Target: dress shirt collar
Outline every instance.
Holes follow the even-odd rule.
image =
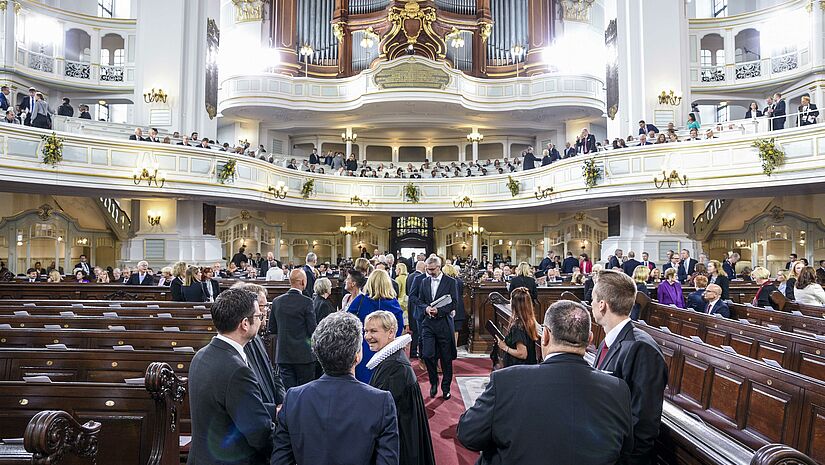
[[[621,322],[614,327],[611,331],[606,334],[604,341],[608,348],[612,347],[619,335],[626,325],[631,323],[630,318],[626,318]]]
[[[291,286],[288,292],[295,291],[302,294],[303,292],[302,290],[292,287]]]
[[[243,346],[237,342],[223,335],[219,334],[214,337],[228,344],[236,350],[240,355],[244,361],[244,362],[248,364],[247,356],[245,354]]]
[[[546,361],[558,355],[565,353],[566,352],[555,352],[548,354],[544,359],[544,361]]]

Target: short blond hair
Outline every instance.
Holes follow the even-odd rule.
[[[634,281],[638,283],[644,283],[649,279],[650,271],[648,267],[644,265],[639,265],[634,269],[633,276]]]
[[[672,268],[668,268],[664,273],[664,275],[665,279],[669,279],[671,276],[675,276],[677,274],[677,270],[675,268],[671,267]]]
[[[363,257],[359,257],[354,261],[353,268],[359,271],[365,275],[369,273],[371,266],[369,260]]]
[[[313,287],[314,293],[320,296],[327,293],[330,293],[332,288],[331,281],[325,277],[317,279]]]
[[[751,277],[754,279],[769,279],[770,277],[770,272],[765,268],[761,266],[756,266],[751,273]]]
[[[364,293],[371,298],[375,300],[380,299],[393,299],[398,296],[392,286],[392,282],[387,272],[379,269],[374,271],[370,274],[364,289]]]
[[[527,277],[531,276],[531,269],[530,265],[526,262],[522,261],[517,266],[515,274],[518,276],[523,276]]]
[[[175,277],[179,277],[183,279],[185,275],[187,267],[186,263],[182,261],[175,263],[172,268],[172,275]]]
[[[450,264],[447,264],[442,267],[442,272],[446,275],[454,278],[458,276],[457,270],[456,269],[454,265]]]
[[[364,326],[370,321],[374,319],[378,321],[383,329],[394,334],[398,331],[398,321],[394,314],[388,311],[383,310],[379,310],[369,314],[365,317]]]

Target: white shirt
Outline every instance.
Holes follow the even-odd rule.
[[[234,348],[241,356],[245,363],[248,365],[248,361],[242,345],[231,339],[225,336],[219,334],[214,337],[228,344]]]
[[[717,298],[717,299],[713,301],[709,301],[706,308],[705,313],[708,314],[712,314],[713,312],[713,308],[715,305],[720,299]]]
[[[630,317],[625,319],[617,325],[609,332],[606,335],[604,341],[608,348],[612,346],[615,342],[618,336],[623,329],[626,325],[631,323]]]
[[[284,272],[281,268],[276,266],[276,267],[269,268],[266,274],[266,281],[283,281],[285,276]]]
[[[555,352],[548,354],[544,359],[545,362],[553,357],[561,354],[565,352]]]
[[[438,288],[443,275],[442,273],[439,273],[438,277],[432,277],[431,275],[431,294],[434,299],[435,299]]]

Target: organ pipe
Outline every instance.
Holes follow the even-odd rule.
[[[296,46],[297,51],[305,44],[310,45],[314,52],[310,59],[310,63],[325,66],[336,66],[338,61],[338,43],[332,31],[331,24],[335,0],[302,0],[298,2],[299,7],[298,14],[298,34],[299,40]],[[302,62],[306,58],[301,58]]]
[[[514,45],[521,45],[525,52],[518,60],[523,61],[529,45],[528,36],[528,0],[491,0],[491,13],[494,24],[487,46],[488,64],[494,66],[504,66],[513,62],[510,50]]]

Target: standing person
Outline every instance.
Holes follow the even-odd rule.
[[[579,138],[577,138],[576,149],[577,152],[583,154],[588,154],[597,152],[596,141],[595,135],[589,134],[589,131],[587,129],[583,129]]]
[[[801,98],[801,104],[798,108],[798,126],[803,126],[816,124],[816,120],[819,115],[819,113],[816,105],[811,103],[810,97],[806,95]]]
[[[423,260],[415,262],[414,271],[407,278],[406,286],[408,298],[408,313],[410,317],[409,322],[412,339],[410,350],[410,358],[418,358],[420,345],[420,326],[423,315],[418,314],[418,290],[421,280],[426,276],[425,272],[426,268],[425,262]]]
[[[454,314],[452,314],[455,333],[455,342],[457,347],[458,345],[459,335],[466,319],[466,314],[463,297],[464,285],[458,274],[457,269],[455,265],[446,265],[442,268],[442,272],[447,276],[451,277],[455,280],[457,287],[457,291],[459,298],[456,304]]]
[[[42,93],[37,92],[35,101],[31,117],[31,126],[44,129],[51,129],[51,119],[49,107]]]
[[[692,112],[688,114],[688,119],[686,124],[686,128],[690,131],[690,130],[695,129],[698,131],[701,127],[700,123],[697,121],[695,113]]]
[[[535,162],[539,161],[534,152],[533,151],[533,147],[529,147],[523,157],[523,161],[522,170],[530,170],[535,168]]]
[[[363,322],[368,314],[378,310],[387,310],[394,314],[398,322],[397,326],[398,330],[397,336],[402,335],[404,322],[403,313],[397,299],[397,295],[393,289],[391,280],[387,272],[381,269],[377,269],[370,274],[363,293],[356,296],[349,306],[348,312],[355,314]],[[367,368],[367,364],[374,354],[370,349],[368,344],[365,340],[362,352],[362,359],[356,368],[355,375],[358,380],[368,384],[372,375],[371,371]]]
[[[400,262],[395,265],[395,270],[396,276],[394,280],[398,289],[398,300],[403,312],[404,322],[404,332],[408,333],[410,329],[410,316],[408,302],[408,298],[406,286],[407,277],[408,277],[406,261],[402,258]]]
[[[80,113],[79,116],[80,119],[87,119],[91,120],[92,119],[91,115],[89,111],[89,107],[86,105],[80,105],[79,108]]]
[[[231,260],[231,262],[235,264],[235,266],[240,268],[241,267],[241,263],[246,262],[247,262],[247,258],[245,252],[246,249],[245,246],[241,246],[238,252],[234,254]]]
[[[10,89],[8,85],[0,86],[0,109],[4,112],[8,111],[11,104],[9,98],[10,93]]]
[[[623,253],[622,249],[617,249],[614,251],[614,255],[610,256],[605,266],[606,269],[621,268],[622,262],[623,264],[622,257]]]
[[[771,126],[772,130],[779,130],[783,129],[786,121],[786,103],[783,98],[781,93],[776,92],[773,97],[773,103],[770,115],[771,119]]]
[[[633,277],[636,267],[642,263],[635,259],[635,251],[630,250],[627,255],[628,259],[623,263],[622,262],[621,268],[628,276]]]
[[[737,275],[735,269],[736,264],[740,258],[740,254],[733,252],[723,263],[723,268],[727,276],[735,278]]]
[[[535,279],[532,275],[530,265],[526,262],[520,262],[516,269],[516,274],[507,285],[508,289],[511,293],[516,289],[523,287],[527,289],[533,302],[538,302],[538,297],[537,284]]]
[[[712,260],[707,263],[708,283],[711,284],[715,284],[720,286],[721,290],[721,297],[724,301],[729,299],[729,291],[730,281],[728,276],[718,260]]]
[[[657,288],[657,300],[663,305],[674,305],[679,308],[685,308],[684,296],[683,295],[681,285],[676,278],[677,274],[676,268],[669,268],[664,272],[665,281],[662,281]]]
[[[600,272],[593,293],[592,313],[595,322],[604,328],[605,338],[598,349],[595,368],[609,372],[625,381],[630,390],[633,425],[633,449],[627,460],[622,462],[635,465],[649,465],[655,460],[654,441],[658,437],[664,398],[664,391],[668,377],[666,364],[662,352],[652,337],[643,331],[634,327],[629,316],[637,292],[632,279],[624,274],[606,270]]]
[[[347,276],[344,282],[344,286],[346,293],[342,299],[341,310],[347,311],[350,305],[356,296],[360,295],[367,281],[363,273],[353,268],[347,270]]]
[[[313,293],[314,285],[316,278],[316,272],[315,268],[317,264],[317,256],[314,252],[307,253],[305,264],[303,267],[304,272],[306,276],[306,286],[304,290],[304,295],[311,298]]]
[[[583,358],[592,336],[590,317],[582,305],[569,301],[557,301],[545,312],[541,344],[543,362],[539,365],[519,366],[493,372],[484,391],[472,407],[461,416],[456,433],[458,440],[468,449],[481,452],[480,464],[555,464],[596,465],[623,463],[630,455],[633,442],[631,407],[632,393],[624,382],[589,366]]]
[[[534,305],[528,289],[524,287],[517,287],[511,293],[511,303],[512,315],[508,323],[507,334],[504,340],[496,339],[496,343],[501,355],[501,364],[503,368],[515,365],[532,365],[537,363],[536,352],[536,344],[538,336],[534,314]]]
[[[334,304],[329,298],[331,294],[331,282],[327,277],[323,277],[316,280],[314,287],[313,304],[313,308],[315,315],[316,323],[318,323],[330,314],[336,311]],[[319,362],[315,360],[315,379],[319,378],[323,375],[323,371]]]
[[[218,333],[209,344],[196,353],[190,365],[188,381],[191,418],[192,438],[187,463],[193,465],[212,463],[258,465],[268,464],[273,448],[273,421],[262,400],[259,383],[248,363],[248,357],[244,348],[257,334],[265,314],[260,308],[255,294],[239,289],[230,289],[220,295],[210,309],[213,322]]]
[[[187,268],[187,264],[184,262],[176,262],[172,268],[173,279],[170,285],[170,291],[172,296],[172,300],[178,302],[184,302],[185,300],[182,290],[183,282]]]
[[[25,116],[23,122],[24,125],[28,126],[32,126],[32,121],[36,98],[37,90],[33,87],[28,88],[28,94],[20,103],[19,107],[21,112],[25,112]]]
[[[685,282],[695,271],[695,266],[698,262],[694,259],[690,257],[690,252],[686,249],[682,249],[680,252],[680,269],[678,272],[680,282]]]
[[[276,335],[276,362],[279,366],[281,378],[286,389],[305,384],[313,380],[315,375],[315,359],[311,351],[309,341],[311,336],[317,325],[312,300],[303,294],[306,283],[306,275],[302,269],[294,269],[289,274],[290,289],[285,294],[273,299],[269,321],[269,333]]]
[[[451,314],[455,309],[458,300],[457,285],[454,279],[443,274],[441,268],[441,259],[436,256],[431,256],[425,261],[427,277],[421,279],[418,287],[417,308],[417,314],[421,316],[421,354],[427,368],[430,385],[430,397],[436,397],[439,381],[437,361],[440,360],[443,377],[441,382],[442,396],[446,401],[452,397],[450,391],[452,380],[452,360],[458,357],[454,339],[454,324]],[[449,296],[451,303],[438,307],[434,307],[430,304],[445,296]]]
[[[354,378],[355,366],[360,362],[363,336],[362,325],[356,316],[345,312],[336,312],[321,321],[311,337],[310,344],[324,370],[324,375],[319,379],[287,391],[283,406],[278,415],[271,465],[318,464],[350,464],[399,465],[399,435],[396,408],[391,394],[360,382]]]
[[[364,333],[370,349],[376,353],[368,365],[373,374],[369,384],[374,387],[391,393],[396,407],[400,442],[400,465],[435,465],[433,450],[427,413],[421,391],[415,374],[403,349],[411,337],[407,334],[397,338],[397,321],[392,313],[381,310],[368,315],[365,322]]]
[[[568,274],[573,272],[573,268],[579,266],[579,261],[573,256],[572,252],[568,251],[566,256],[561,266],[561,273]]]
[[[579,257],[579,269],[582,274],[586,275],[590,274],[593,270],[593,264],[589,257],[587,253],[582,253]]]
[[[202,278],[201,269],[196,266],[192,266],[187,269],[184,281],[181,290],[186,302],[207,302],[205,287]],[[131,279],[135,276],[134,273],[130,279]]]
[[[763,113],[759,108],[757,102],[751,102],[750,106],[745,115],[745,119],[750,119],[762,117]]]
[[[544,272],[548,269],[555,268],[554,258],[555,254],[553,250],[549,250],[546,255],[541,261],[538,266],[538,270]]]
[[[275,420],[278,406],[283,403],[285,389],[270,360],[266,347],[259,333],[243,348],[250,366],[256,377],[261,391],[262,401],[274,422]],[[239,289],[256,294],[259,308],[265,315],[268,311],[267,289],[262,286],[254,283],[237,282],[230,289]],[[262,324],[266,318],[266,314],[262,319]]]
[[[72,117],[74,114],[74,110],[70,103],[70,98],[63,98],[63,103],[58,107],[57,114],[60,116]]]

